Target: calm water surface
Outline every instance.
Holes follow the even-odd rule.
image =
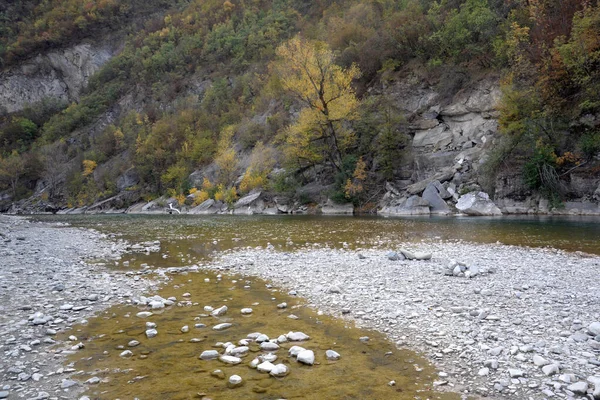
[[[129,239],[166,240],[189,240],[192,253],[199,255],[209,255],[213,252],[233,248],[264,246],[268,241],[277,247],[289,250],[308,244],[318,243],[332,247],[339,247],[346,243],[351,247],[375,247],[388,246],[403,242],[429,239],[460,240],[483,243],[497,243],[537,247],[552,247],[569,251],[581,251],[600,255],[600,217],[566,217],[562,216],[522,217],[449,217],[403,218],[296,216],[204,216],[178,215],[99,215],[94,216],[43,216],[39,219],[68,222],[77,226],[93,227],[102,231],[120,234]]]

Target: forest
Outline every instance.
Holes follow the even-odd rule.
[[[600,152],[600,4],[587,0],[356,0],[352,1],[222,0],[36,0],[0,6],[0,67],[10,69],[33,54],[111,35],[122,38],[122,50],[94,74],[79,101],[67,104],[49,98],[15,113],[0,112],[0,185],[15,201],[32,195],[39,180],[46,184],[40,200],[72,207],[89,205],[118,194],[117,178],[133,167],[140,181],[129,189],[146,201],[166,194],[183,203],[187,195],[194,193],[196,205],[209,198],[231,203],[256,188],[286,194],[315,177],[331,184],[330,198],[369,210],[373,193],[386,182],[394,180],[410,142],[406,117],[397,111],[384,90],[371,90],[391,80],[417,73],[434,83],[460,76],[499,75],[502,95],[497,115],[502,137],[492,151],[484,170],[491,176],[506,159],[515,160],[527,185],[558,204],[561,200],[557,182],[564,172],[591,162]],[[116,119],[93,134],[87,129],[127,98],[133,106],[120,110]],[[211,172],[197,185],[189,177],[194,171],[210,168]]]

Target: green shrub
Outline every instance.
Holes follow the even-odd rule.
[[[600,153],[600,131],[596,131],[594,132],[589,132],[583,135],[579,143],[582,152],[587,159],[591,159]]]

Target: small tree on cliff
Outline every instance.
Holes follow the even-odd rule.
[[[354,142],[354,134],[349,128],[347,122],[357,118],[358,100],[352,87],[352,81],[360,76],[360,72],[356,64],[346,69],[334,63],[335,56],[325,43],[306,40],[296,37],[276,49],[279,57],[274,69],[281,81],[283,88],[293,94],[304,106],[296,122],[286,130],[286,156],[300,165],[313,164],[325,161],[330,163],[340,172],[342,168],[343,152]]]

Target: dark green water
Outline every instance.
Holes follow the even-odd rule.
[[[127,239],[162,240],[166,239],[189,240],[190,250],[195,256],[207,256],[213,252],[234,248],[264,246],[269,242],[278,248],[289,250],[317,243],[324,246],[341,247],[345,242],[350,248],[390,246],[398,243],[432,239],[449,240],[460,240],[482,243],[499,243],[536,247],[551,247],[569,251],[580,251],[600,255],[600,217],[568,217],[562,216],[524,217],[516,216],[495,218],[479,217],[378,218],[374,217],[275,216],[203,216],[181,215],[95,215],[91,216],[38,216],[39,220],[62,221],[76,226],[91,227],[104,232],[120,234]]]

